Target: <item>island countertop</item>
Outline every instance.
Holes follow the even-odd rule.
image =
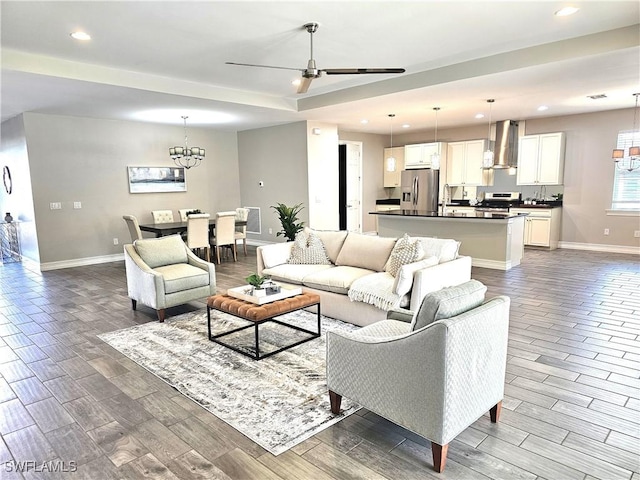
[[[410,210],[394,209],[396,210],[373,212],[368,212],[371,214],[384,216],[403,217],[422,217],[448,219],[450,218],[461,219],[472,219],[476,220],[480,219],[491,220],[506,220],[529,215],[526,213],[515,213],[511,212],[507,213],[489,212],[478,211],[474,212],[459,212],[451,213],[433,212],[418,210]]]

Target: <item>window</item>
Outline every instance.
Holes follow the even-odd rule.
[[[617,149],[625,149],[625,158],[621,160],[615,168],[613,192],[612,205],[612,210],[640,210],[640,167],[630,172],[622,167],[629,167],[630,163],[628,152],[629,147],[633,145],[640,145],[640,131],[630,131],[621,131],[618,136]],[[633,163],[640,166],[640,158]]]

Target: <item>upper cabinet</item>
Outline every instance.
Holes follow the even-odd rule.
[[[433,143],[415,144],[404,146],[404,153],[405,169],[427,168],[431,168],[431,158],[434,153],[439,153],[441,160],[441,165],[444,160],[445,162],[446,150],[446,143],[440,142],[431,142]]]
[[[401,172],[405,167],[405,147],[384,148],[383,165],[383,187],[399,187],[401,184]],[[391,158],[395,159],[393,161],[389,160]]]
[[[448,149],[446,175],[446,183],[450,185],[480,186],[492,184],[492,171],[487,169],[482,169],[484,152],[486,149],[486,140],[469,140],[471,141],[452,142],[448,143]]]
[[[565,140],[564,132],[552,133],[522,136],[519,142],[518,159],[517,180],[517,185],[559,185],[563,183]]]

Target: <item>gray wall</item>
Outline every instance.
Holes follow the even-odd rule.
[[[206,212],[234,209],[241,204],[240,199],[236,134],[200,128],[189,128],[189,143],[206,149],[207,155],[202,165],[187,172],[187,192],[172,193],[130,194],[128,188],[127,166],[169,166],[173,164],[168,155],[168,147],[184,143],[184,127],[133,122],[25,113],[24,123],[29,155],[40,259],[43,264],[87,258],[122,254],[122,244],[131,242],[122,214],[136,215],[141,223],[152,223],[151,209],[171,209],[177,217],[179,208],[198,208]],[[49,202],[62,202],[62,210],[50,210]],[[82,209],[72,209],[75,201],[82,202]],[[113,238],[119,238],[119,245],[113,245]]]
[[[0,209],[2,220],[6,212],[10,212],[18,224],[22,256],[39,263],[40,257],[36,232],[34,208],[30,175],[30,170],[23,116],[20,115],[3,123],[1,127],[1,136],[0,150],[2,154],[0,167],[9,166],[13,186],[11,195],[6,192],[4,186],[0,188]]]
[[[284,241],[283,237],[276,237],[277,232],[282,228],[275,211],[269,207],[281,202],[289,206],[302,203],[304,207],[299,218],[307,224],[309,191],[308,187],[307,140],[307,122],[298,122],[285,125],[238,132],[238,158],[240,177],[240,190],[243,206],[260,207],[262,220],[262,235],[248,234],[248,238],[260,242],[269,242]],[[263,187],[258,186],[260,181],[264,183]]]

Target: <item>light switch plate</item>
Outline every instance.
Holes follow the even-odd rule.
[[[51,202],[50,205],[50,209],[53,210],[62,209],[62,205],[61,202]]]
[[[73,208],[76,209],[81,209],[82,207],[82,206],[81,202],[77,201],[75,202],[74,203]]]

